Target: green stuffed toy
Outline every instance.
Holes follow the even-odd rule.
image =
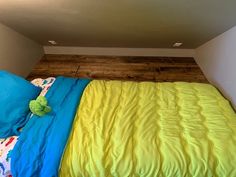
[[[48,113],[51,112],[51,107],[46,104],[48,104],[47,99],[43,96],[38,96],[36,100],[34,100],[30,101],[29,106],[30,109],[32,113],[36,115],[41,117],[42,116],[43,116]]]

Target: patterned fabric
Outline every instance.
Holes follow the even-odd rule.
[[[42,87],[42,92],[41,90],[40,96],[45,96],[52,84],[54,83],[55,79],[56,78],[51,77],[50,78],[44,79],[38,78],[33,80],[32,83],[37,86]]]
[[[13,136],[5,139],[0,139],[0,177],[11,177],[10,164],[10,156],[11,152],[15,145],[18,139],[18,137],[17,136]],[[39,94],[42,96],[44,96],[47,92],[56,79],[52,77],[45,79],[39,79],[41,78],[35,79],[31,82],[31,83],[42,88],[42,92]]]

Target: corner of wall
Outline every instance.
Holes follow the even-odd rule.
[[[0,69],[7,70],[16,74],[26,77],[30,72],[34,66],[41,58],[44,54],[43,46],[28,38],[23,35],[4,25],[0,23]]]
[[[234,27],[229,30],[213,39],[204,44],[196,49],[196,57],[195,59],[209,81],[218,88],[220,89],[224,96],[230,100],[236,110],[236,72],[235,68],[236,64],[236,52],[235,48],[236,44],[236,27]]]

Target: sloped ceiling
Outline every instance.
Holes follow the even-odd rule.
[[[44,45],[49,45],[47,40],[54,40],[58,42],[58,45],[64,46],[103,47],[130,47],[171,48],[174,42],[184,42],[182,48],[195,48],[216,36],[236,25],[236,0],[140,0],[41,0],[0,0],[0,22],[18,31]]]

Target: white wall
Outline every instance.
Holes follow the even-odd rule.
[[[200,66],[208,80],[218,87],[224,94],[227,98],[231,100],[236,109],[236,27],[233,28],[217,37],[196,49],[196,58],[195,58],[197,62]]]
[[[156,56],[177,57],[194,57],[195,55],[195,50],[193,49],[174,49],[154,48],[114,48],[94,47],[69,47],[61,46],[57,47],[51,46],[44,46],[45,55],[46,54],[64,54],[85,55],[108,55],[113,56],[111,55],[118,56]]]
[[[22,35],[7,27],[2,24],[0,24],[0,69],[9,71],[22,76],[27,76],[30,72],[39,59],[43,56],[44,52],[42,46],[31,40]]]

